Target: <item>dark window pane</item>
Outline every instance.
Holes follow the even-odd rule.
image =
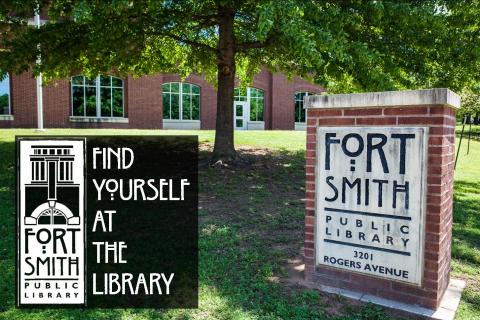
[[[241,105],[236,105],[236,116],[243,116],[243,106]]]
[[[112,91],[112,111],[113,117],[122,117],[124,116],[123,103],[123,89],[117,88],[113,88]]]
[[[183,94],[187,94],[191,93],[191,85],[187,83],[183,83],[182,86],[182,92]]]
[[[193,95],[192,98],[192,120],[199,120],[200,118],[200,96],[198,95]]]
[[[264,105],[264,99],[258,99],[257,102],[257,121],[263,121]]]
[[[171,97],[171,119],[179,119],[179,95],[177,94],[172,94]]]
[[[246,88],[235,88],[234,91],[234,100],[237,101],[247,101],[247,92]]]
[[[162,85],[162,92],[170,92],[170,83],[166,83]]]
[[[82,76],[76,76],[72,77],[72,84],[77,85],[83,85],[84,83],[84,77]]]
[[[100,85],[102,86],[106,86],[110,87],[111,85],[111,80],[110,76],[100,76]]]
[[[256,121],[257,113],[257,109],[256,107],[257,103],[256,99],[251,99],[250,102],[250,121]]]
[[[192,93],[196,94],[200,94],[200,87],[195,85],[192,85]]]
[[[236,127],[242,128],[243,126],[243,120],[241,119],[236,119]]]
[[[119,78],[115,77],[111,77],[112,85],[114,87],[123,87],[123,80]]]
[[[86,96],[86,116],[96,116],[96,88],[94,87],[87,87],[85,88]]]
[[[305,110],[302,105],[302,108],[300,110],[300,122],[305,122],[306,120],[305,114]]]
[[[171,92],[173,92],[178,93],[179,91],[179,83],[171,83]]]
[[[76,86],[72,86],[72,102],[73,116],[84,116],[84,89],[85,88]]]
[[[262,90],[255,88],[251,88],[250,91],[250,96],[253,98],[263,98],[264,96],[264,94]]]
[[[90,79],[85,78],[85,84],[89,86],[95,86],[96,84],[96,78]]]
[[[301,112],[301,102],[298,100],[296,100],[295,103],[295,122],[301,122],[301,114],[300,116]]]
[[[9,94],[5,93],[5,94],[0,95],[0,114],[2,115],[6,115],[10,114],[9,101]]]
[[[162,97],[163,111],[163,118],[166,119],[171,119],[170,112],[170,94],[164,92]]]
[[[100,90],[101,113],[102,118],[103,117],[110,117],[112,116],[111,109],[111,90],[108,86],[108,88],[103,88],[103,86]]]
[[[191,108],[191,95],[187,94],[183,94],[182,111],[182,119],[186,120],[190,120],[191,118],[190,114]]]

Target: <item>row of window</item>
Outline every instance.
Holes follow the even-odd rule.
[[[96,117],[124,117],[124,87],[122,79],[112,76],[99,76],[91,80],[82,75],[71,77],[71,104],[73,116]],[[200,120],[201,91],[199,86],[190,83],[170,82],[162,85],[163,103],[163,118],[178,120]],[[247,88],[234,88],[234,100],[238,102],[247,102],[250,107],[250,121],[264,121],[265,96],[263,90],[249,87]],[[10,81],[8,75],[0,83],[0,115],[11,115],[10,96]],[[304,92],[298,92],[294,94],[295,114],[295,122],[305,122],[305,112],[303,98],[312,93]]]

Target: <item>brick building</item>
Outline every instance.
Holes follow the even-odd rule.
[[[91,81],[80,75],[45,86],[43,92],[44,128],[125,128],[148,129],[215,129],[217,90],[198,75],[190,75],[183,83],[178,75],[166,74],[159,74],[135,79],[129,76],[123,79],[110,75],[102,75]],[[263,70],[255,77],[252,87],[245,89],[235,88],[234,117],[236,130],[305,130],[305,112],[303,108],[303,96],[310,94],[317,94],[325,90],[298,77],[291,81],[283,75]],[[19,75],[12,75],[0,82],[0,128],[32,128],[37,126],[36,81],[30,72]]]

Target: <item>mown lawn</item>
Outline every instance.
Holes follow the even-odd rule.
[[[463,293],[460,308],[457,314],[457,319],[480,319],[480,128],[477,126],[472,126],[472,137],[470,144],[469,152],[467,155],[468,139],[468,133],[469,127],[466,126],[462,143],[460,149],[455,177],[454,202],[454,215],[453,236],[452,253],[453,257],[452,266],[452,277],[461,278],[467,280],[467,288]],[[461,131],[461,126],[457,126],[457,147],[459,140],[459,135]]]
[[[207,319],[390,319],[393,315],[381,308],[371,305],[361,306],[341,298],[302,288],[291,281],[291,265],[300,258],[303,239],[303,226],[304,158],[305,132],[270,131],[262,132],[236,132],[236,141],[241,153],[251,164],[233,168],[219,168],[201,167],[199,171],[200,179],[199,217],[200,221],[200,246],[199,277],[200,295],[199,308],[195,310],[114,309],[82,310],[51,309],[37,310],[19,310],[14,308],[14,224],[15,220],[14,203],[15,176],[14,163],[14,135],[35,134],[33,130],[0,130],[0,261],[0,318],[8,319]],[[480,315],[480,142],[472,140],[469,155],[465,155],[466,148],[462,147],[456,174],[453,255],[453,277],[468,279],[468,286],[462,298],[458,319],[475,319]],[[45,134],[68,135],[113,134],[117,135],[164,134],[198,134],[201,142],[202,157],[208,156],[214,136],[214,131],[105,130],[69,130],[48,130]]]

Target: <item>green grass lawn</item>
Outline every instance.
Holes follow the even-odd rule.
[[[234,168],[216,168],[202,167],[199,171],[200,184],[199,205],[200,236],[199,251],[199,277],[200,295],[199,308],[195,310],[109,309],[86,310],[53,309],[31,310],[19,310],[14,307],[15,272],[14,267],[14,225],[15,221],[14,202],[15,194],[14,135],[37,134],[32,130],[0,130],[0,272],[0,319],[7,319],[258,319],[391,319],[393,314],[378,307],[370,305],[363,306],[338,297],[303,288],[287,280],[290,272],[290,262],[300,258],[303,241],[304,152],[305,144],[305,132],[280,131],[236,132],[235,139],[243,157],[252,161],[253,165]],[[456,174],[453,243],[453,277],[466,279],[469,283],[463,295],[457,319],[478,319],[480,314],[480,141],[471,141],[470,154],[466,155],[466,144],[462,145]],[[213,143],[214,131],[110,130],[65,130],[48,130],[45,134],[65,135],[114,134],[138,135],[143,134],[198,134],[201,142]],[[208,156],[208,148],[200,156]]]
[[[470,145],[469,154],[467,154],[468,139],[468,126],[466,126],[462,143],[460,149],[455,177],[454,202],[454,218],[452,252],[452,277],[461,278],[467,280],[467,288],[463,293],[460,308],[457,314],[457,319],[480,319],[480,138],[480,131],[478,127],[473,127],[472,139]],[[461,130],[460,125],[457,129],[457,146],[459,141],[458,136]]]

